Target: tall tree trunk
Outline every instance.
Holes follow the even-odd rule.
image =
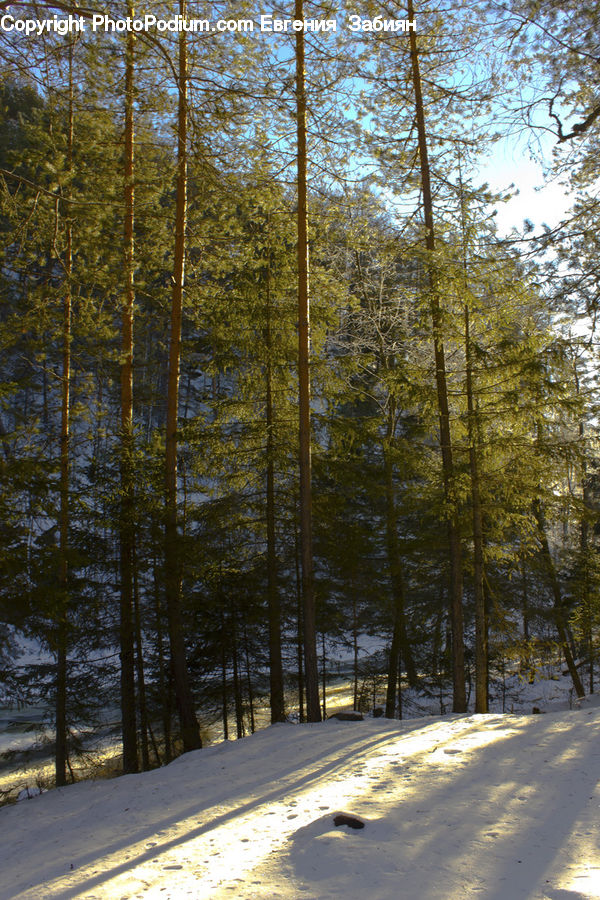
[[[322,716],[324,720],[327,716],[326,696],[327,680],[327,666],[326,643],[326,635],[324,630],[321,634],[322,664],[321,676],[322,678]]]
[[[528,591],[527,574],[525,559],[525,553],[523,552],[520,559],[521,569],[521,583],[522,587],[521,592],[522,624],[523,630],[524,652],[521,659],[521,674],[526,671],[529,683],[534,683],[534,673],[531,662],[529,641],[530,637],[529,628],[529,621],[530,617]]]
[[[285,711],[281,646],[281,615],[277,576],[276,544],[275,539],[275,489],[274,466],[274,438],[273,433],[274,425],[272,387],[272,342],[271,319],[270,268],[270,258],[268,258],[266,268],[266,321],[265,336],[267,357],[266,370],[266,406],[267,444],[266,448],[267,460],[266,485],[267,549],[267,586],[269,637],[270,706],[272,723],[285,721]]]
[[[473,390],[472,350],[470,332],[470,319],[468,306],[465,302],[464,314],[465,327],[466,384],[471,492],[474,559],[475,640],[476,674],[475,707],[476,713],[488,713],[488,627],[485,602],[484,581],[483,524],[480,489],[480,483],[477,450],[477,434]]]
[[[352,620],[353,624],[352,629],[353,661],[353,709],[358,711],[358,696],[359,692],[358,681],[358,626],[357,603],[355,579],[353,574],[351,582],[352,590]]]
[[[68,557],[70,514],[69,504],[70,446],[71,329],[72,313],[72,277],[73,241],[72,211],[69,204],[66,221],[66,243],[64,261],[63,347],[62,352],[60,461],[59,557],[59,570],[58,574],[59,590],[57,633],[57,655],[55,713],[56,742],[55,747],[55,778],[57,786],[64,786],[67,782],[68,747],[67,742],[67,673],[69,593],[68,582]],[[68,85],[69,97],[67,130],[67,177],[69,181],[66,193],[68,202],[71,195],[71,180],[73,164],[74,111],[73,63],[73,44],[70,40],[68,51]],[[58,226],[59,207],[57,198],[56,214]]]
[[[161,601],[159,585],[158,560],[154,555],[153,565],[154,605],[156,624],[156,644],[158,659],[158,684],[161,701],[162,724],[165,758],[165,765],[172,760],[171,731],[171,695],[170,680],[167,674],[165,663]],[[158,545],[158,539],[155,544]]]
[[[438,283],[433,256],[435,249],[435,236],[427,137],[416,34],[411,29],[409,33],[412,78],[415,100],[424,217],[426,234],[425,243],[429,256],[428,268],[430,313],[432,318],[441,450],[445,499],[448,512],[448,533],[450,564],[450,618],[452,629],[453,693],[453,712],[466,712],[465,672],[464,667],[464,620],[462,590],[462,550],[455,492],[455,475],[451,437],[444,343],[442,337],[442,319]],[[414,21],[414,9],[412,0],[408,0],[408,19]]]
[[[121,361],[121,452],[120,468],[121,488],[120,535],[120,674],[123,757],[123,773],[138,772],[138,759],[135,702],[134,637],[132,606],[133,575],[134,493],[133,450],[133,322],[135,295],[134,278],[134,79],[134,35],[132,31],[126,36],[124,153],[125,159],[124,184],[124,298],[122,310]],[[134,16],[131,2],[128,6],[128,15]]]
[[[402,686],[402,669],[403,665],[402,654],[400,651],[398,658],[398,719],[402,720],[403,716]]]
[[[383,448],[385,476],[386,506],[386,542],[393,603],[393,630],[389,656],[386,698],[386,717],[395,718],[399,663],[400,657],[404,660],[409,684],[414,687],[417,683],[417,674],[406,630],[404,582],[397,531],[397,515],[393,479],[393,464],[390,452],[390,444],[394,430],[395,413],[393,407],[389,410],[387,432]]]
[[[299,539],[297,526],[294,519],[295,537],[295,578],[296,590],[297,624],[296,644],[297,654],[298,688],[299,721],[301,723],[305,721],[304,704],[303,640],[302,588],[300,569]]]
[[[244,606],[243,615],[244,619],[243,624],[244,646],[244,651],[245,669],[248,698],[250,721],[250,730],[253,735],[256,730],[256,725],[254,705],[254,693],[251,674],[250,656],[246,610]]]
[[[222,716],[224,740],[229,740],[229,720],[228,697],[227,662],[227,653],[225,636],[226,632],[224,611],[221,608],[221,682],[222,704]]]
[[[385,716],[391,719],[396,717],[396,704],[398,680],[398,674],[400,654],[400,642],[399,633],[395,620],[392,636],[388,660],[388,675],[386,693]]]
[[[560,586],[550,551],[546,531],[544,513],[539,498],[533,502],[533,510],[537,524],[538,534],[544,565],[552,591],[554,620],[559,640],[572,681],[573,685],[578,697],[582,697],[586,694],[576,667],[568,637],[568,631],[564,616],[562,598]]]
[[[581,582],[581,605],[583,612],[583,622],[584,640],[587,648],[588,658],[589,690],[590,695],[594,693],[594,654],[593,631],[593,603],[591,587],[590,566],[590,551],[588,517],[589,512],[592,508],[590,485],[587,473],[587,464],[585,456],[582,461],[581,484],[581,490],[583,506],[580,525],[580,554],[581,560],[580,567],[582,571]],[[585,426],[582,418],[579,423],[579,431],[580,445],[584,447],[585,435]],[[580,381],[576,360],[574,366],[574,376],[577,395],[580,396]]]
[[[237,609],[232,605],[230,609],[230,618],[232,661],[232,669],[237,739],[242,739],[245,735],[245,731],[243,717],[243,707],[242,684],[240,674],[237,628]]]
[[[181,31],[179,38],[178,96],[178,137],[175,241],[167,400],[165,489],[166,493],[165,561],[166,603],[173,677],[184,752],[200,748],[202,744],[188,673],[181,617],[181,578],[178,533],[177,492],[177,436],[183,295],[184,288],[187,211],[187,44],[186,31]],[[184,19],[186,15],[186,0],[180,0],[179,13]]]
[[[299,458],[300,480],[300,522],[304,635],[304,667],[307,715],[308,722],[316,722],[321,720],[318,679],[318,666],[316,644],[315,605],[312,532],[310,388],[309,265],[307,194],[307,146],[304,42],[304,32],[299,30],[296,34],[296,99],[297,121],[297,184],[298,198],[297,231],[298,287],[299,385]],[[295,19],[301,21],[304,17],[302,0],[295,0]]]
[[[133,606],[135,630],[135,655],[138,701],[140,721],[141,750],[142,766],[144,771],[148,771],[150,767],[149,752],[149,742],[148,737],[151,730],[148,718],[143,652],[143,645],[139,596],[138,567],[135,538],[132,549],[133,577]]]
[[[488,630],[484,586],[484,556],[483,525],[478,458],[478,440],[473,381],[473,367],[470,316],[468,301],[469,290],[467,261],[468,245],[465,203],[463,187],[461,157],[459,148],[459,176],[463,262],[463,285],[465,294],[464,313],[465,372],[467,407],[467,423],[471,493],[472,530],[474,553],[475,650],[476,676],[475,701],[475,713],[488,713]]]
[[[582,607],[584,611],[584,639],[587,647],[588,659],[589,693],[594,694],[594,645],[593,622],[593,601],[591,588],[590,567],[589,556],[590,552],[587,516],[591,506],[588,487],[584,468],[582,482],[583,510],[580,529],[580,547],[582,560],[583,578],[581,597]]]

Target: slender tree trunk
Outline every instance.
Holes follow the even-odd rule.
[[[322,668],[321,672],[322,680],[322,716],[325,720],[327,716],[326,698],[327,676],[327,667],[326,644],[326,636],[324,630],[321,634],[322,664]]]
[[[158,746],[150,721],[148,724],[148,730],[157,766],[160,767],[162,763]]]
[[[584,614],[584,639],[587,647],[588,657],[589,693],[594,694],[594,655],[593,632],[593,603],[591,587],[589,555],[590,551],[587,514],[591,507],[590,498],[590,492],[587,483],[585,467],[585,462],[582,478],[582,489],[583,509],[580,527],[580,548],[583,572],[582,574],[581,601]],[[583,423],[580,427],[581,436],[583,439]]]
[[[237,738],[240,739],[245,736],[245,731],[243,719],[243,705],[242,688],[239,667],[237,627],[236,620],[238,616],[234,607],[231,611],[231,631],[233,682]]]
[[[307,196],[307,147],[304,36],[303,30],[296,33],[296,98],[297,120],[297,179],[298,201],[297,224],[298,293],[299,374],[299,458],[300,480],[300,523],[304,633],[304,663],[307,717],[310,722],[321,721],[319,697],[316,637],[314,578],[312,543],[311,451],[310,398],[309,259]],[[302,0],[295,0],[295,20],[304,19]]]
[[[475,713],[484,713],[488,712],[488,626],[486,612],[484,584],[483,522],[479,473],[477,427],[473,383],[473,351],[471,339],[471,322],[468,303],[469,289],[467,262],[467,233],[460,150],[458,168],[459,174],[462,242],[463,250],[463,284],[465,295],[464,319],[465,323],[465,374],[467,401],[467,432],[469,440],[469,467],[471,479],[471,516],[473,535],[473,573],[475,608]]]
[[[580,538],[581,552],[583,567],[582,600],[582,605],[584,612],[584,638],[587,649],[588,659],[589,694],[594,694],[594,646],[593,623],[593,602],[591,590],[589,564],[589,555],[590,551],[588,535],[588,523],[586,518],[589,507],[590,509],[589,491],[585,482],[585,473],[582,487],[584,506],[581,523]]]
[[[222,636],[221,643],[221,678],[222,700],[222,715],[224,740],[229,740],[229,721],[228,698],[227,667],[227,659],[225,635],[225,622],[224,613],[222,610],[221,615],[221,632]]]
[[[402,654],[400,651],[398,658],[398,719],[402,720],[403,716],[402,686],[402,669],[403,665]]]
[[[135,35],[131,31],[126,38],[125,101],[124,242],[124,299],[122,309],[121,359],[121,451],[120,470],[121,484],[120,539],[120,661],[121,711],[124,773],[138,772],[138,758],[135,704],[134,639],[133,616],[132,612],[134,508],[133,437],[133,322],[135,297],[134,276],[134,85],[134,49]],[[133,17],[133,8],[129,3],[128,14]]]
[[[300,568],[299,543],[298,531],[295,525],[295,568],[297,619],[297,634],[296,638],[297,654],[298,683],[299,722],[305,722],[304,703],[303,638],[302,590]]]
[[[455,492],[455,475],[451,437],[444,343],[442,337],[442,315],[433,255],[435,251],[435,236],[427,137],[416,34],[411,30],[409,34],[411,63],[417,125],[424,216],[426,233],[425,242],[429,257],[428,271],[429,281],[429,302],[433,328],[435,369],[440,429],[440,439],[445,499],[448,511],[448,535],[450,559],[450,616],[452,631],[453,688],[453,712],[466,712],[465,672],[464,667],[464,621],[462,591],[462,550]],[[408,0],[408,19],[414,21],[414,9],[412,0]]]
[[[470,332],[470,319],[468,306],[465,302],[464,316],[465,320],[466,392],[467,396],[470,478],[471,484],[472,520],[474,555],[474,577],[476,668],[475,713],[488,713],[488,631],[485,600],[484,581],[483,523],[480,490],[475,413],[473,391],[472,352]]]
[[[353,576],[352,581],[352,603],[353,625],[352,635],[353,647],[353,709],[358,711],[358,696],[359,692],[358,679],[358,626],[357,605],[355,581]]]
[[[134,538],[133,549],[133,595],[136,651],[135,656],[139,707],[140,725],[142,766],[144,771],[148,771],[150,767],[148,734],[150,730],[148,718],[143,652],[143,645],[139,596],[137,556]]]
[[[478,458],[477,426],[474,395],[472,348],[470,318],[468,299],[469,291],[467,261],[468,245],[460,150],[459,151],[459,176],[463,257],[463,283],[465,295],[464,314],[466,399],[467,397],[467,422],[471,492],[472,529],[474,553],[475,646],[476,679],[475,696],[475,713],[488,713],[488,630],[484,586],[484,554],[483,525]]]
[[[166,672],[163,633],[162,613],[161,609],[157,558],[153,559],[154,606],[156,621],[156,643],[158,659],[158,684],[162,706],[162,722],[165,758],[165,764],[169,763],[172,757],[171,742],[171,713],[170,684]]]
[[[402,655],[405,664],[409,684],[414,687],[417,683],[417,674],[407,634],[405,612],[405,592],[397,530],[397,515],[393,479],[393,465],[390,453],[390,444],[394,429],[393,422],[395,414],[391,408],[383,449],[385,476],[386,504],[386,542],[393,602],[393,630],[389,656],[386,698],[386,717],[391,718],[395,717],[399,660]]]
[[[244,608],[244,651],[245,667],[246,681],[248,693],[248,699],[250,718],[250,730],[253,735],[256,730],[256,726],[254,704],[254,693],[251,674],[250,656],[246,612]]]
[[[55,777],[57,786],[64,786],[67,782],[68,747],[67,736],[67,671],[69,594],[68,581],[68,558],[70,515],[69,488],[70,464],[70,420],[72,285],[73,238],[72,211],[69,204],[66,221],[66,242],[64,262],[63,346],[62,351],[60,465],[59,553],[59,570],[58,575],[59,591],[57,634],[56,709]],[[71,180],[73,164],[74,109],[73,72],[73,44],[69,41],[68,58],[69,100],[67,143],[67,200],[71,195]],[[57,199],[56,213],[58,226],[59,207]]]
[[[533,508],[538,528],[538,538],[540,543],[543,561],[552,591],[554,606],[554,619],[561,648],[564,654],[566,663],[576,692],[578,697],[582,697],[586,694],[576,667],[568,637],[568,631],[564,616],[561,591],[560,586],[550,551],[545,526],[544,514],[540,500],[536,499],[533,504]]]
[[[441,674],[442,665],[441,640],[442,642],[441,631],[443,612],[441,609],[436,617],[433,635],[432,658],[432,668],[437,680],[441,681],[442,679]]]
[[[390,719],[395,718],[396,709],[397,684],[400,653],[400,644],[399,631],[395,620],[392,636],[388,660],[388,674],[386,694],[385,716]]]
[[[525,562],[525,553],[522,552],[520,561],[521,565],[521,598],[522,616],[523,638],[525,647],[521,662],[521,672],[527,672],[528,681],[531,685],[534,681],[534,674],[531,662],[529,642],[530,637],[529,628],[529,604],[528,593],[527,572]]]
[[[277,576],[275,518],[274,438],[274,426],[272,384],[272,342],[271,319],[270,270],[270,258],[266,266],[266,321],[265,336],[267,357],[266,370],[266,414],[267,436],[266,510],[267,526],[267,586],[269,633],[269,659],[271,723],[285,721],[285,711],[281,646],[281,615]]]
[[[179,38],[178,100],[178,142],[175,241],[167,401],[165,486],[166,492],[165,563],[166,600],[171,657],[176,699],[184,752],[200,748],[202,744],[188,673],[181,615],[181,578],[178,531],[177,492],[177,437],[182,318],[184,284],[187,207],[187,45],[186,31],[181,31]],[[179,13],[184,19],[186,15],[186,0],[180,0]]]
[[[594,654],[593,631],[593,602],[591,593],[589,532],[588,523],[588,513],[592,508],[587,471],[587,464],[585,456],[582,463],[581,482],[581,490],[583,505],[580,527],[580,548],[582,576],[581,587],[581,602],[584,618],[584,640],[587,648],[588,658],[589,692],[591,696],[594,692]],[[579,421],[579,436],[581,445],[584,446],[585,436],[585,426],[583,420]],[[574,370],[574,376],[577,395],[580,396],[580,385],[578,369],[575,361]]]

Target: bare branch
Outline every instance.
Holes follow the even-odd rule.
[[[557,134],[559,143],[562,143],[575,137],[578,137],[587,131],[594,122],[600,115],[600,104],[597,105],[583,121],[575,124],[570,132],[565,134],[563,130],[563,126],[561,120],[553,110],[554,97],[549,103],[549,116],[556,121],[558,130]]]

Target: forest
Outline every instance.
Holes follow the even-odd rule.
[[[529,680],[548,658],[560,660],[577,696],[594,692],[600,636],[598,392],[596,318],[599,300],[600,12],[592,0],[449,0],[274,3],[268,10],[249,0],[235,2],[99,0],[91,3],[0,2],[0,616],[0,693],[2,705],[48,703],[57,786],[70,782],[81,729],[101,721],[104,709],[119,709],[123,772],[152,768],[203,745],[202,722],[220,720],[225,739],[254,731],[258,706],[267,704],[271,721],[318,721],[325,715],[331,648],[342,645],[351,659],[355,708],[367,703],[359,687],[369,677],[383,684],[385,717],[401,717],[404,690],[439,698],[440,711],[487,713],[494,684],[508,668]],[[537,208],[507,231],[496,226],[497,213],[521,187],[518,161],[503,190],[492,189],[487,178],[503,146],[540,163],[547,184],[562,185],[569,207],[548,225]],[[40,652],[22,663],[23,641]]]

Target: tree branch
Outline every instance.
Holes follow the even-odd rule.
[[[583,121],[575,124],[570,132],[565,134],[563,130],[563,126],[561,120],[553,110],[554,97],[549,104],[549,116],[557,122],[558,134],[558,142],[561,143],[584,134],[599,116],[600,118],[600,104],[597,105]]]

